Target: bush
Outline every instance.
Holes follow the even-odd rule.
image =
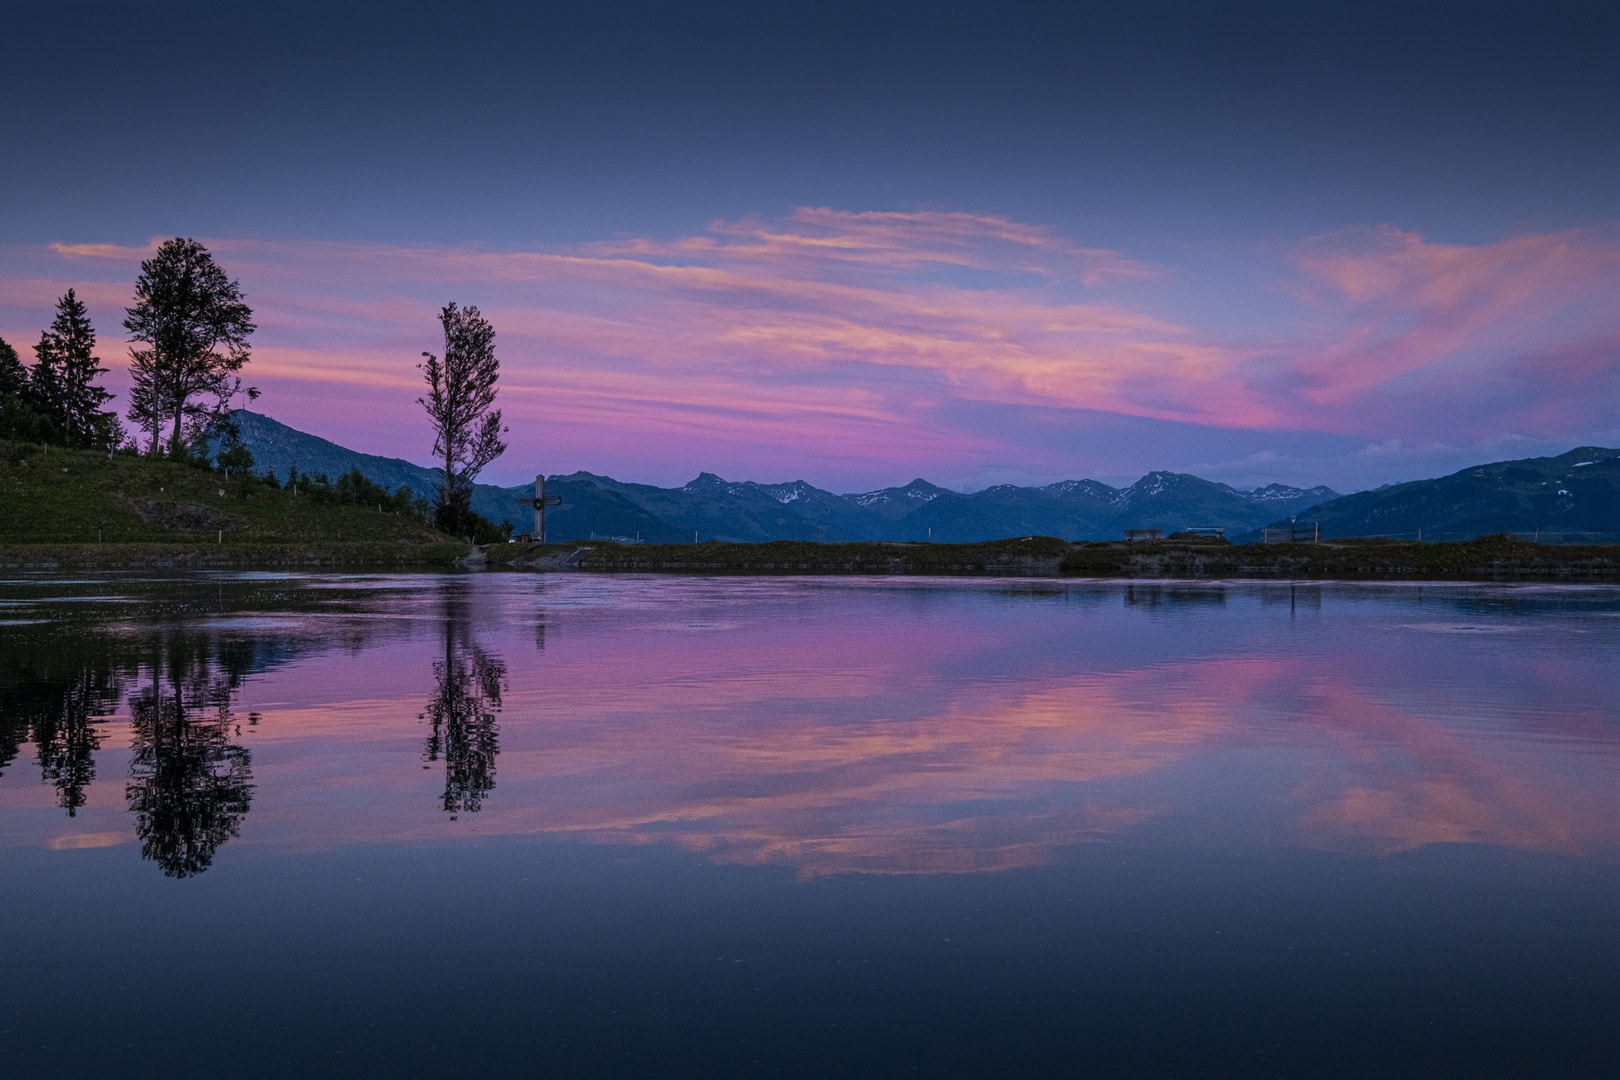
[[[326,505],[376,506],[383,512],[405,514],[426,521],[430,512],[429,504],[403,484],[392,493],[372,482],[357,469],[341,475],[335,483],[323,473],[301,474],[292,466],[285,486],[296,494]]]

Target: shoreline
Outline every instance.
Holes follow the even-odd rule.
[[[453,569],[469,556],[468,544],[455,541],[402,544],[372,541],[351,542],[261,543],[250,544],[164,543],[0,544],[0,570],[181,569],[185,570],[373,567],[409,569]]]
[[[1620,545],[1548,545],[1498,535],[1469,541],[1432,543],[1374,540],[1268,545],[1177,539],[1128,543],[1121,541],[1071,543],[1046,536],[966,544],[887,542],[820,543],[800,541],[757,543],[710,542],[693,545],[623,545],[605,541],[497,544],[474,548],[457,541],[402,544],[377,542],[211,544],[201,543],[0,544],[0,569],[16,571],[294,569],[299,568],[729,575],[910,575],[1187,580],[1581,581],[1620,582]]]

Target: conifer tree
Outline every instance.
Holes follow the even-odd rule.
[[[55,426],[38,406],[28,370],[21,361],[15,349],[0,339],[0,439],[47,443],[57,441],[59,434]]]
[[[26,398],[29,389],[27,369],[23,365],[14,347],[0,338],[0,401]]]
[[[63,442],[71,446],[96,446],[110,437],[112,416],[99,409],[113,395],[93,383],[95,378],[106,371],[94,353],[96,336],[84,304],[76,296],[75,290],[71,289],[59,299],[56,318],[35,347],[36,359],[31,380],[38,405],[54,423]]]

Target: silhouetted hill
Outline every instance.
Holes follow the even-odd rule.
[[[403,485],[424,498],[432,499],[438,486],[439,472],[401,459],[361,453],[290,427],[264,415],[241,409],[231,414],[255,460],[256,473],[272,472],[284,483],[292,466],[305,475],[323,473],[332,479],[355,468],[373,482],[392,491]],[[507,488],[475,484],[472,509],[497,523],[509,517],[518,522],[517,509]]]
[[[552,540],[637,539],[651,543],[682,543],[696,539],[741,542],[784,540],[839,542],[866,540],[928,540],[970,543],[1037,534],[1081,541],[1117,537],[1126,528],[1161,528],[1167,532],[1198,525],[1246,532],[1277,516],[1335,496],[1325,487],[1304,490],[1276,484],[1250,493],[1185,474],[1155,472],[1123,490],[1092,480],[1069,480],[1038,488],[999,485],[973,494],[950,491],[919,478],[905,485],[852,494],[835,494],[801,480],[781,484],[729,481],[707,472],[678,489],[628,483],[583,471],[547,479],[547,493],[562,496],[562,506],[548,515],[548,535]],[[334,477],[355,467],[376,483],[392,488],[402,484],[430,498],[438,482],[435,470],[399,459],[361,454],[244,409],[235,415],[261,472],[268,468],[284,479],[289,466]],[[521,532],[532,527],[532,511],[523,506],[533,486],[474,486],[473,509],[493,521],[509,521]]]
[[[1583,446],[1560,456],[1506,461],[1471,467],[1442,478],[1414,481],[1332,499],[1298,512],[1300,524],[1320,525],[1322,538],[1381,536],[1406,539],[1445,540],[1459,540],[1510,532],[1548,542],[1599,543],[1620,541],[1620,450]],[[1271,524],[1287,528],[1287,518],[1280,515]]]

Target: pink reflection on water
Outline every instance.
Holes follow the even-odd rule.
[[[442,763],[424,760],[424,713],[445,646],[436,621],[352,651],[330,650],[270,669],[248,681],[234,707],[262,718],[240,736],[252,750],[256,800],[233,850],[262,844],[286,849],[480,835],[547,834],[606,844],[674,844],[715,862],[788,865],[804,878],[840,873],[927,874],[995,871],[1044,863],[1065,847],[1127,835],[1164,843],[1281,846],[1382,855],[1435,843],[1473,843],[1577,854],[1612,854],[1617,848],[1615,704],[1603,691],[1602,656],[1571,659],[1401,626],[1292,642],[1270,627],[1252,641],[1220,636],[1244,620],[1282,618],[1257,608],[1194,626],[1125,609],[1071,616],[1059,608],[993,609],[993,619],[928,596],[900,596],[849,606],[555,612],[543,650],[524,621],[484,610],[458,630],[505,663],[493,784],[478,813],[444,813]],[[69,823],[19,758],[0,786],[6,836],[68,850],[109,845],[130,831],[123,804],[128,717],[113,718],[88,802]],[[1126,648],[1114,640],[1145,626],[1163,627]]]

